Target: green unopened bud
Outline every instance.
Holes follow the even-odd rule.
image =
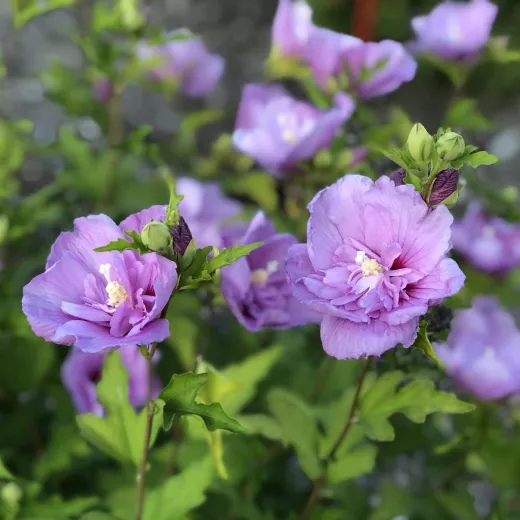
[[[465,143],[463,138],[461,135],[454,132],[447,132],[440,137],[437,142],[436,147],[437,152],[441,160],[446,161],[451,161],[456,159],[464,153],[465,149]]]
[[[162,222],[156,221],[151,221],[143,229],[141,233],[141,237],[144,244],[146,246],[153,251],[162,251],[166,249],[170,246],[172,240],[169,228]]]
[[[419,164],[423,164],[429,161],[434,147],[434,140],[422,124],[416,123],[412,128],[409,134],[407,142],[408,151],[413,159]]]
[[[327,169],[331,166],[332,162],[332,155],[330,151],[326,149],[322,149],[315,154],[314,161],[314,165],[319,169]]]

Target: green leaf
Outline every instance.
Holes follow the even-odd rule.
[[[104,407],[107,417],[100,417],[90,413],[77,416],[77,420],[81,433],[89,442],[108,455],[122,462],[130,462],[138,466],[141,460],[146,424],[146,407],[137,415],[129,401],[128,392],[128,374],[121,360],[119,350],[108,354],[103,367],[102,378],[97,387],[97,394],[100,402]],[[164,403],[159,400],[153,402],[154,419],[150,444],[153,445],[161,423]]]
[[[299,397],[294,394],[282,389],[274,389],[269,393],[267,398],[269,409],[280,425],[285,441],[293,446],[295,450],[303,470],[309,478],[314,479],[320,475],[321,471],[320,461],[318,455],[318,438],[317,421],[311,409]]]
[[[336,483],[359,477],[359,476],[370,473],[374,468],[377,452],[377,447],[370,445],[365,445],[330,463],[327,472],[329,483]]]
[[[35,463],[35,472],[36,478],[40,481],[45,481],[50,475],[65,471],[70,468],[75,457],[86,457],[91,453],[91,449],[77,431],[74,424],[59,424],[55,426],[50,442],[47,446],[43,456]]]
[[[239,417],[241,424],[243,424],[247,430],[247,434],[258,434],[272,440],[279,441],[285,444],[286,440],[284,436],[283,431],[280,425],[276,420],[269,416],[261,414],[254,414],[250,415],[243,415]]]
[[[13,16],[14,27],[17,29],[33,18],[41,15],[52,10],[73,5],[76,3],[76,0],[11,0],[11,8]]]
[[[213,480],[214,470],[210,457],[191,464],[179,474],[168,479],[164,485],[147,493],[145,500],[143,520],[178,520],[185,519],[188,513],[203,503],[206,498],[205,493]]]
[[[233,432],[242,432],[243,428],[237,421],[227,416],[220,404],[214,403],[209,405],[196,402],[197,393],[208,382],[208,374],[202,374],[196,375],[191,372],[183,374],[174,374],[168,384],[160,393],[159,398],[165,402],[164,409],[164,425],[165,429],[170,429],[175,414],[184,415],[189,415],[193,414],[201,417],[205,423],[208,430],[213,431],[217,429],[224,429]]]
[[[207,269],[208,273],[212,274],[217,270],[233,263],[240,258],[248,255],[252,251],[263,245],[263,242],[257,242],[255,243],[246,245],[227,248],[223,250],[208,262]]]
[[[230,188],[235,194],[247,196],[262,208],[269,212],[275,212],[278,206],[278,194],[274,177],[266,175],[265,172],[252,172],[242,177],[233,178],[230,184]]]
[[[436,494],[436,498],[453,520],[478,520],[482,517],[476,513],[474,506],[474,499],[467,491],[458,491],[454,492],[445,492]]]
[[[223,397],[221,401],[224,408],[228,413],[233,414],[240,412],[247,403],[253,398],[256,393],[258,385],[269,373],[274,365],[277,363],[283,353],[283,348],[277,345],[265,349],[260,352],[250,356],[240,363],[230,365],[221,371],[222,375],[229,380],[238,384],[237,390]]]
[[[5,466],[1,458],[0,460],[0,479],[8,480],[12,480],[16,478],[9,472],[9,471]]]
[[[451,413],[466,413],[475,409],[474,405],[460,401],[454,394],[436,390],[432,381],[428,380],[415,380],[403,386],[405,375],[399,371],[392,371],[384,374],[378,378],[361,399],[359,411],[359,421],[369,438],[380,441],[391,441],[395,438],[394,430],[388,419],[395,413],[401,412],[414,422],[421,423],[425,421],[426,416],[434,412]],[[397,386],[401,386],[400,390],[396,392]]]
[[[115,517],[105,512],[92,511],[81,516],[80,520],[117,520]]]
[[[121,252],[127,250],[136,250],[143,254],[150,252],[150,251],[143,243],[139,232],[129,230],[131,231],[123,231],[127,236],[133,239],[133,242],[131,242],[122,238],[110,242],[104,246],[98,247],[93,250],[96,252],[102,252],[117,251]]]
[[[164,168],[162,171],[162,177],[167,184],[170,196],[169,203],[167,207],[166,212],[165,224],[170,227],[177,225],[179,223],[180,215],[178,208],[178,206],[183,199],[184,199],[184,195],[177,195],[176,190],[174,177]]]
[[[440,365],[440,362],[432,346],[427,334],[427,326],[428,324],[426,320],[421,320],[419,330],[415,341],[413,346],[422,350],[426,356],[433,360],[437,365]]]
[[[64,502],[60,499],[51,499],[43,503],[37,503],[31,504],[22,510],[19,518],[27,520],[68,520],[81,514],[88,509],[97,506],[99,502],[99,498],[95,497],[79,497]]]
[[[442,126],[449,127],[459,127],[470,130],[483,130],[491,128],[491,123],[478,109],[477,102],[475,99],[463,98],[457,100],[449,107]]]
[[[192,254],[184,255],[179,262],[181,275],[179,286],[180,289],[184,289],[191,288],[201,282],[207,281],[211,279],[211,275],[209,274],[207,269],[209,261],[208,260],[208,256],[213,248],[210,246],[203,248],[194,250]]]
[[[465,84],[470,74],[472,65],[468,63],[457,61],[446,61],[434,55],[425,55],[424,58],[448,76],[453,85],[459,89]]]
[[[402,488],[394,485],[389,484],[383,486],[381,490],[381,502],[376,509],[368,518],[368,520],[389,520],[399,516],[408,517],[412,512],[414,497],[411,490]]]
[[[480,151],[470,155],[465,161],[464,164],[468,165],[474,168],[476,168],[482,165],[490,165],[494,164],[499,160],[496,156],[485,151]]]
[[[389,159],[398,165],[404,168],[409,167],[405,159],[401,150],[395,146],[390,146],[387,150],[383,149],[378,150],[385,155]]]

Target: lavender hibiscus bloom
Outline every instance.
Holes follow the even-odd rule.
[[[379,42],[365,42],[353,37],[321,29],[313,34],[307,47],[307,60],[317,80],[323,88],[327,89],[331,80],[337,79],[346,74],[353,90],[363,99],[367,99],[388,94],[400,87],[403,83],[411,81],[415,76],[417,65],[416,61],[400,43],[390,40],[386,40]]]
[[[512,316],[501,308],[497,300],[493,297],[480,296],[474,299],[472,308],[459,311],[453,321],[451,331],[446,345],[435,345],[435,351],[451,377],[482,400],[490,400],[501,399],[515,393],[520,393],[520,384],[518,376],[520,372],[520,333]]]
[[[179,207],[182,216],[186,222],[196,243],[199,248],[210,246],[220,247],[222,245],[221,228],[223,222],[240,214],[242,207],[240,203],[225,196],[217,183],[201,183],[193,179],[185,177],[176,180],[176,189],[177,193],[185,196]],[[122,230],[134,230],[141,232],[145,225],[152,221],[164,221],[166,216],[166,205],[156,205],[130,216],[121,223]]]
[[[169,299],[177,281],[176,263],[154,253],[140,255],[134,251],[97,253],[94,249],[119,239],[127,239],[121,228],[105,215],[88,216],[74,220],[74,232],[62,232],[52,247],[45,272],[37,276],[25,286],[23,292],[22,307],[34,332],[48,341],[60,344],[74,345],[85,352],[98,352],[110,347],[140,344],[145,345],[161,341],[169,336],[169,325],[167,320],[159,318]]]
[[[265,327],[276,328],[288,328],[314,321],[319,321],[319,315],[296,301],[293,297],[283,269],[288,249],[298,242],[292,234],[278,234],[271,223],[262,212],[258,212],[246,229],[240,226],[229,229],[224,239],[227,247],[236,244],[245,245],[260,241],[264,244],[246,256],[221,270],[221,288],[230,310],[241,324],[250,331],[255,332]]]
[[[353,112],[355,107],[351,98],[343,94],[337,96],[335,106],[326,111],[319,110],[308,103],[294,99],[282,87],[251,84],[244,88],[233,135],[234,145],[239,151],[252,157],[275,176],[297,171],[299,162],[312,158],[317,151],[330,145],[336,133]]]
[[[474,266],[482,271],[493,274],[501,274],[506,273],[520,264],[520,225],[508,222],[498,217],[485,215],[477,202],[472,202],[468,207],[465,216],[454,224],[452,240],[454,248],[459,252]]]
[[[204,96],[213,90],[223,74],[225,65],[224,60],[221,56],[209,52],[201,39],[197,37],[191,37],[184,39],[177,39],[161,45],[151,45],[143,41],[136,46],[136,54],[138,59],[151,62],[150,78],[157,81],[164,80],[173,80],[179,82],[182,92],[186,95],[192,97]],[[181,34],[187,31],[176,31]]]
[[[446,258],[450,243],[452,216],[444,205],[431,210],[411,185],[396,186],[388,177],[382,177],[375,182],[360,175],[347,175],[331,186],[318,193],[309,205],[310,217],[307,230],[307,244],[293,245],[289,251],[286,268],[295,298],[322,314],[321,335],[324,348],[328,354],[341,359],[380,354],[400,343],[405,347],[412,345],[415,339],[420,316],[426,313],[428,307],[459,291],[464,281],[464,275],[453,260]]]
[[[312,11],[307,2],[300,0],[294,2],[291,0],[279,0],[278,8],[274,20],[272,28],[272,37],[273,47],[277,53],[283,56],[291,58],[300,58],[304,55],[305,47],[314,28],[312,21]]]
[[[412,26],[416,36],[416,41],[412,42],[411,47],[413,52],[431,54],[447,60],[470,60],[476,58],[490,37],[491,30],[498,11],[497,6],[486,0],[473,0],[465,3],[447,1],[437,5],[427,16],[419,16],[412,19]]]
[[[106,352],[85,353],[75,347],[68,355],[62,367],[61,374],[62,380],[71,397],[76,409],[80,414],[93,413],[99,416],[103,415],[103,407],[97,400],[96,386],[100,379],[103,364],[106,357]],[[129,401],[136,409],[144,406],[148,400],[149,369],[148,362],[141,354],[136,345],[124,347],[120,351],[122,361],[128,372],[129,379],[128,381]],[[161,389],[161,383],[156,377],[152,383],[152,397],[156,398]]]

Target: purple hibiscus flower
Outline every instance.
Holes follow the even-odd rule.
[[[431,54],[447,60],[470,60],[476,58],[489,39],[492,28],[498,9],[496,5],[486,0],[474,0],[465,3],[445,1],[439,4],[427,16],[419,16],[412,19],[412,26],[417,40],[411,43],[413,52]]]
[[[314,28],[312,21],[312,10],[306,1],[279,0],[278,7],[274,20],[272,28],[272,39],[274,50],[283,56],[291,58],[301,58],[304,54],[306,45]]]
[[[313,34],[307,47],[307,60],[317,80],[323,88],[327,89],[330,81],[346,74],[349,79],[351,88],[363,99],[368,99],[390,93],[400,87],[403,83],[411,81],[415,76],[417,65],[416,61],[400,43],[390,40],[386,40],[379,42],[365,42],[353,37],[321,29]]]
[[[169,325],[167,320],[160,318],[161,313],[169,300],[177,280],[176,263],[154,253],[140,255],[135,251],[97,253],[94,249],[119,239],[127,239],[121,228],[105,215],[93,215],[74,220],[74,232],[62,232],[52,247],[45,272],[37,276],[25,286],[23,292],[22,307],[34,332],[48,341],[60,344],[74,345],[85,352],[98,352],[108,348],[135,344],[144,345],[162,341],[169,336]]]
[[[506,273],[520,264],[520,225],[507,222],[499,217],[486,215],[475,200],[469,205],[464,217],[454,223],[453,228],[452,240],[454,248],[459,252],[474,266],[484,272],[495,274],[501,274]]]
[[[354,111],[355,105],[351,98],[343,94],[337,96],[335,106],[324,112],[305,102],[294,99],[282,87],[251,84],[244,88],[233,135],[233,143],[239,151],[252,157],[275,176],[297,171],[299,162],[312,158],[317,151],[330,145],[337,132]]]
[[[201,248],[209,246],[222,247],[221,228],[223,222],[240,214],[242,207],[240,203],[225,196],[217,183],[201,183],[193,179],[185,177],[176,180],[176,192],[185,196],[179,207],[182,216],[186,222],[196,243],[197,247]],[[164,221],[166,214],[166,205],[156,205],[130,216],[121,223],[121,229],[126,230],[134,230],[141,232],[145,225],[152,221]]]
[[[75,347],[68,355],[62,367],[61,374],[62,380],[71,397],[76,409],[80,414],[93,413],[100,416],[104,414],[103,407],[97,400],[96,386],[101,377],[102,368],[107,352],[85,353]],[[149,369],[148,362],[141,354],[136,345],[124,347],[120,351],[122,361],[128,372],[129,379],[128,381],[129,401],[136,409],[144,406],[148,400]],[[156,398],[162,388],[159,379],[154,378],[152,385],[152,398]]]
[[[482,400],[490,400],[501,399],[515,393],[520,392],[520,382],[518,376],[520,372],[520,332],[517,328],[513,317],[502,308],[494,297],[476,297],[471,308],[458,311],[452,323],[452,328],[446,345],[435,345],[435,351],[451,377],[458,383]]]
[[[241,324],[250,331],[255,332],[265,327],[276,328],[289,328],[320,319],[318,314],[308,309],[293,298],[284,270],[284,264],[289,248],[298,242],[292,234],[277,234],[272,224],[260,211],[253,219],[248,227],[238,226],[229,229],[224,240],[227,246],[236,244],[245,245],[260,241],[264,244],[246,256],[221,270],[221,288],[230,310]]]
[[[111,98],[113,94],[113,90],[112,85],[109,79],[104,77],[95,81],[93,88],[93,95],[96,100],[102,103],[107,103]]]
[[[192,97],[204,96],[213,90],[223,74],[225,65],[224,59],[220,56],[209,52],[202,40],[197,37],[189,37],[185,39],[176,39],[160,45],[151,45],[144,41],[138,43],[136,47],[136,55],[139,60],[150,62],[151,66],[149,73],[151,79],[156,81],[165,80],[173,80],[179,82],[182,92],[186,95]],[[186,32],[180,29],[179,34]]]
[[[322,314],[321,335],[324,348],[328,354],[341,359],[380,354],[400,343],[405,347],[412,345],[415,339],[420,316],[426,313],[428,307],[459,291],[464,281],[464,275],[453,260],[446,258],[450,243],[452,216],[444,205],[431,210],[411,185],[396,186],[388,177],[382,177],[375,182],[360,175],[347,175],[331,186],[318,193],[309,205],[310,217],[307,230],[307,244],[293,245],[289,251],[286,268],[295,298]]]

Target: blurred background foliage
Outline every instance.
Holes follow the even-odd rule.
[[[162,168],[203,180],[218,180],[227,194],[247,204],[246,216],[261,207],[272,217],[278,227],[304,236],[306,213],[303,204],[314,185],[279,184],[230,147],[229,137],[243,84],[261,80],[270,43],[269,29],[276,7],[275,0],[178,0],[148,2],[150,21],[143,29],[136,19],[142,16],[134,1],[94,2],[16,0],[0,5],[1,44],[3,56],[0,137],[0,453],[0,514],[7,520],[77,519],[90,520],[129,519],[133,516],[135,468],[111,459],[80,437],[73,407],[60,379],[60,367],[68,349],[48,344],[33,335],[20,308],[22,286],[43,268],[49,248],[60,231],[70,229],[73,218],[102,210],[117,221],[142,208],[168,202],[158,171]],[[204,519],[247,520],[296,519],[307,498],[319,459],[313,451],[318,438],[327,443],[342,424],[360,367],[357,362],[325,359],[316,327],[251,334],[240,327],[211,291],[178,295],[168,310],[173,332],[162,348],[158,372],[165,383],[172,374],[194,369],[199,355],[219,370],[215,385],[225,410],[249,428],[249,435],[220,434],[207,439],[198,418],[182,418],[171,433],[161,432],[152,455],[146,520]],[[520,402],[479,407],[473,414],[429,416],[424,422],[397,406],[381,418],[392,423],[367,439],[359,426],[335,467],[325,499],[313,518],[327,520],[475,520],[514,520],[520,518]],[[430,63],[421,63],[417,78],[396,93],[375,102],[350,128],[351,145],[361,144],[366,126],[376,127],[365,139],[374,143],[406,138],[412,121],[420,120],[432,130],[445,122],[464,131],[469,140],[500,156],[502,163],[479,174],[486,186],[480,194],[496,212],[520,221],[515,186],[519,185],[516,163],[520,157],[520,65],[489,63],[479,66],[454,105],[452,84],[444,73]],[[221,84],[207,100],[189,100],[173,95],[172,85],[147,85],[141,68],[129,58],[130,45],[143,35],[159,37],[162,31],[185,26],[202,35],[211,49],[225,56],[229,66]],[[394,373],[395,381],[376,379],[366,389],[393,402],[398,383],[433,378],[443,391],[454,388],[421,353],[396,350],[386,353],[375,365],[376,372]],[[407,41],[411,36],[409,18],[432,9],[434,0],[380,0],[374,38]],[[520,279],[518,271],[503,283],[468,269],[469,283],[451,306],[467,305],[474,294],[497,291],[505,303],[517,308]],[[349,34],[354,24],[355,1],[314,0],[315,22]],[[497,0],[499,14],[494,33],[511,36],[511,48],[520,48],[520,4],[515,0]],[[107,75],[118,89],[108,106],[95,99],[93,86]],[[390,172],[392,163],[373,153],[361,168],[370,176]],[[337,179],[337,169],[322,173]]]

